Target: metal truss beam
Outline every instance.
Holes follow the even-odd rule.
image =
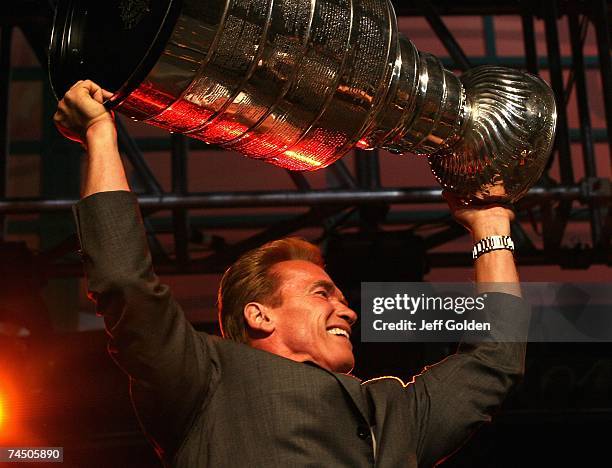
[[[10,85],[11,79],[11,59],[10,61],[13,28],[9,26],[3,26],[0,35],[0,198],[6,197],[8,170],[9,142],[9,122],[8,118],[9,112]],[[5,217],[0,214],[0,241],[4,240],[6,223]]]
[[[420,5],[424,15],[432,29],[438,37],[455,63],[457,69],[464,71],[468,70],[471,66],[469,59],[461,47],[440,17],[440,16],[434,5],[428,0],[421,0],[415,3]]]
[[[172,166],[172,193],[180,196],[185,196],[188,192],[188,163],[189,141],[185,136],[178,134],[171,135],[172,143],[172,150],[171,154]],[[190,223],[189,215],[187,210],[182,208],[173,209],[173,223],[174,241],[176,261],[180,265],[185,265],[189,263],[189,251],[188,247],[189,243]]]
[[[603,0],[594,0],[588,3],[592,6],[591,18],[595,26],[598,48],[604,103],[607,130],[609,146],[610,160],[612,165],[612,144],[609,139],[612,139],[612,59],[610,53],[612,45],[610,28],[611,24],[610,16],[612,9],[609,1]]]
[[[572,78],[578,106],[581,134],[581,140],[585,174],[586,178],[596,178],[597,171],[593,141],[588,99],[586,76],[584,64],[583,48],[587,27],[586,16],[579,17],[576,0],[572,0],[571,6],[574,10],[568,15],[568,19],[573,60]],[[602,212],[596,205],[590,204],[591,226],[591,237],[593,246],[600,246],[602,239]]]
[[[328,170],[339,186],[346,189],[353,189],[357,188],[357,183],[342,160],[340,159],[330,166],[329,166]]]
[[[441,188],[405,188],[391,189],[383,188],[378,190],[314,190],[306,192],[288,191],[230,192],[193,193],[183,196],[172,194],[153,196],[145,195],[139,196],[139,203],[144,210],[158,210],[182,208],[189,209],[221,208],[272,207],[286,206],[367,205],[384,203],[395,204],[443,203]],[[533,187],[519,204],[545,201],[596,201],[601,204],[609,204],[612,200],[610,193],[593,189],[589,190],[584,184],[571,186],[558,186],[549,188]],[[78,200],[70,199],[45,200],[41,199],[0,199],[0,213],[15,214],[46,212],[69,211]]]
[[[549,171],[556,156],[560,170],[561,182],[565,184],[572,184],[574,179],[570,145],[567,109],[565,99],[565,89],[563,81],[563,74],[557,20],[559,14],[557,0],[546,0],[544,21],[546,37],[546,43],[548,59],[551,67],[550,72],[551,86],[555,94],[557,105],[557,129],[553,157],[550,158],[547,171]],[[546,250],[553,251],[559,248],[562,241],[571,208],[571,201],[563,200],[555,210],[549,209],[549,215],[544,226],[544,245]]]
[[[124,153],[130,163],[133,167],[140,183],[145,190],[151,194],[160,195],[163,193],[162,187],[148,165],[139,147],[127,130],[121,118],[117,117],[115,120],[117,129],[117,135],[120,148]]]

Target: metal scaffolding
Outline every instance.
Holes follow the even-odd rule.
[[[444,64],[459,71],[487,61],[526,69],[533,73],[546,67],[558,104],[558,125],[554,153],[551,159],[559,165],[560,179],[555,181],[547,171],[540,181],[516,207],[518,216],[512,231],[518,240],[517,262],[526,265],[560,265],[567,268],[584,268],[596,264],[611,265],[612,197],[611,180],[601,177],[596,164],[595,145],[608,143],[612,130],[612,74],[610,56],[610,1],[549,0],[538,2],[455,0],[411,1],[394,1],[398,16],[423,16],[448,53]],[[221,271],[242,252],[266,241],[308,227],[320,227],[325,234],[341,234],[345,227],[371,232],[384,230],[389,226],[437,226],[439,231],[425,238],[426,258],[430,267],[469,266],[472,261],[466,252],[438,254],[431,250],[462,235],[446,211],[389,213],[390,205],[440,203],[442,199],[439,187],[388,188],[381,185],[379,154],[356,152],[352,171],[341,160],[326,170],[330,188],[313,190],[302,173],[289,173],[296,190],[192,193],[188,190],[187,164],[189,151],[208,151],[211,147],[176,134],[166,139],[133,139],[118,118],[118,134],[121,148],[134,170],[141,204],[146,214],[166,210],[172,214],[168,220],[148,219],[147,225],[159,273],[196,274]],[[16,103],[9,103],[11,80],[42,80],[46,87],[46,39],[52,16],[53,2],[44,0],[9,1],[0,10],[2,32],[0,47],[0,241],[13,223],[11,215],[68,212],[78,198],[50,190],[38,199],[16,199],[5,196],[8,154],[37,153],[48,157],[49,141],[9,141],[8,116]],[[444,21],[446,15],[483,16],[487,57],[469,57]],[[495,54],[495,34],[492,15],[514,15],[521,19],[524,47],[524,57],[500,57]],[[12,68],[10,62],[11,36],[14,28],[20,28],[41,62],[41,69]],[[603,88],[606,128],[592,128],[586,70],[599,71]],[[194,242],[215,229],[245,230],[245,239],[233,245],[216,241],[207,256],[194,256]],[[149,151],[167,151],[171,157],[171,191],[165,192],[142,154]],[[78,260],[55,262],[58,257],[51,248],[39,261],[48,276],[77,276],[82,273]],[[589,223],[591,245],[563,245],[564,232],[574,223]],[[249,207],[306,207],[307,212],[269,215],[241,214],[239,209]],[[558,20],[568,22],[572,55],[563,57],[559,44]],[[576,181],[571,145],[580,142],[585,178]],[[205,208],[236,208],[236,216],[195,216],[192,211]],[[589,27],[596,32],[598,56],[584,56],[584,41]],[[573,93],[578,104],[579,128],[570,128],[568,122],[568,102]],[[520,223],[530,221],[542,235],[543,246],[537,249]],[[534,24],[543,21],[545,32],[545,56],[538,56]],[[155,236],[162,232],[172,232],[173,252],[165,252]],[[35,228],[21,221],[22,233],[35,232]],[[66,242],[60,242],[62,254],[66,249]],[[66,146],[55,145],[54,150],[59,151]],[[564,78],[564,70],[569,70],[569,78]]]

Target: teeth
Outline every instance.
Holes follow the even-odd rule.
[[[332,328],[326,331],[329,333],[335,335],[339,335],[344,336],[348,339],[349,338],[349,334],[344,330],[339,328]]]

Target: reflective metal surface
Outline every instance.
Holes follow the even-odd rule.
[[[174,0],[110,0],[105,7],[110,15],[136,10],[139,15],[131,15],[130,26],[137,29],[140,21],[146,21],[146,11],[166,10],[170,12],[156,41],[168,30],[169,38],[160,54],[152,46],[134,74],[146,76],[135,88],[131,82],[110,90],[115,93],[110,104],[132,118],[228,148],[282,167],[297,170],[315,170],[329,165],[355,147],[366,149],[380,147],[395,152],[427,155],[434,174],[443,187],[459,194],[464,200],[515,201],[541,175],[552,146],[556,114],[552,91],[539,79],[516,71],[494,67],[480,67],[458,78],[443,67],[436,57],[418,52],[411,42],[399,35],[394,12],[389,0]],[[99,31],[67,17],[75,11],[65,7],[55,20],[54,37],[66,37],[65,28],[79,28],[75,37],[88,37],[91,44]],[[50,77],[59,96],[66,90],[55,84],[70,81],[56,77]],[[72,79],[86,78],[88,69],[85,62]],[[51,61],[64,59],[52,52],[59,47],[57,38],[51,45]],[[83,0],[80,12],[95,0]],[[68,38],[62,48],[71,49]]]
[[[554,96],[547,84],[537,77],[510,69],[487,66],[474,68],[460,77],[466,93],[465,112],[465,124],[456,143],[450,147],[441,149],[429,157],[430,166],[440,184],[467,199],[513,201],[521,197],[540,177],[552,148],[556,117]]]

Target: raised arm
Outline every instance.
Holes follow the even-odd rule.
[[[512,252],[508,250],[495,250],[479,257],[475,262],[475,276],[479,292],[487,294],[485,315],[491,319],[490,341],[478,343],[461,343],[458,352],[424,371],[407,389],[414,399],[415,409],[414,417],[418,418],[422,430],[419,435],[418,456],[423,466],[431,466],[460,447],[481,423],[489,421],[493,412],[503,401],[510,389],[523,374],[525,345],[528,322],[528,307],[521,298],[519,279]],[[461,207],[452,197],[447,197],[453,216],[470,231],[474,242],[489,236],[509,236],[514,213],[508,208],[499,206],[477,207]]]
[[[109,350],[113,358],[129,374],[132,400],[145,431],[151,438],[160,454],[167,459],[171,457],[190,426],[216,375],[215,353],[211,338],[194,330],[173,298],[167,286],[161,284],[154,273],[136,197],[130,192],[118,148],[113,116],[102,104],[106,92],[90,81],[82,81],[75,84],[60,102],[54,120],[63,135],[84,145],[87,153],[87,167],[82,199],[74,208],[90,295],[95,302],[99,313],[103,315],[110,339]]]

